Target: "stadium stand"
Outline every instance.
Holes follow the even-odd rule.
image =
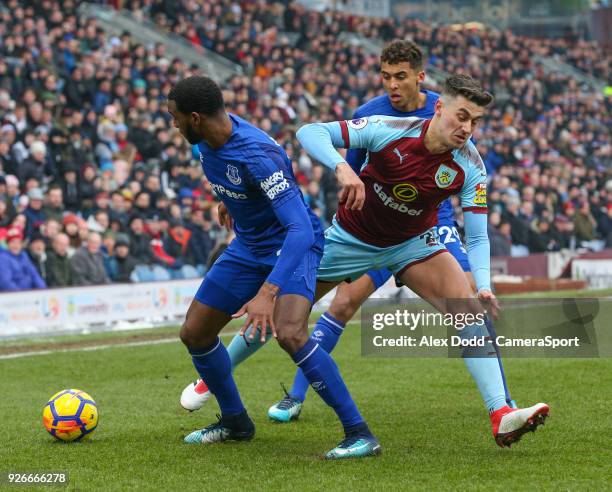
[[[80,267],[100,254],[106,271],[95,270],[94,283],[192,278],[204,273],[211,253],[228,240],[216,221],[216,199],[186,141],[175,131],[165,108],[165,96],[176,81],[215,64],[192,65],[173,51],[179,35],[206,58],[204,49],[215,53],[214,60],[226,59],[228,70],[215,74],[224,81],[224,96],[230,110],[252,121],[272,135],[293,158],[296,176],[310,205],[326,224],[334,214],[337,200],[336,177],[302,152],[293,134],[300,124],[317,120],[349,119],[363,100],[380,93],[376,46],[396,37],[411,37],[428,53],[428,66],[438,74],[467,71],[498,96],[497,103],[475,136],[489,172],[490,233],[493,255],[513,255],[581,248],[595,250],[612,247],[612,189],[611,100],[600,90],[611,82],[610,53],[590,41],[534,40],[503,31],[428,25],[416,20],[389,20],[358,17],[336,12],[313,12],[296,3],[209,1],[118,1],[106,6],[129,10],[129,19],[143,19],[143,29],[157,34],[147,43],[137,31],[112,30],[81,1],[10,1],[0,12],[0,242],[24,236],[32,262],[49,286],[75,285],[83,276],[72,271],[74,254]],[[357,44],[345,31],[371,41]],[[98,254],[95,233],[103,237]],[[566,69],[553,70],[555,62]]]

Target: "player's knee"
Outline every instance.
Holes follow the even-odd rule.
[[[293,326],[289,325],[284,325],[279,330],[277,339],[279,344],[287,353],[291,355],[295,353],[305,345],[308,339],[308,334],[301,326],[297,324]]]
[[[467,314],[475,316],[478,314],[483,312],[483,307],[476,298],[472,297],[470,292],[470,294],[464,296],[446,300],[446,311],[454,316],[463,316]]]
[[[216,340],[216,335],[207,334],[204,330],[199,330],[193,323],[186,320],[182,326],[179,335],[182,342],[187,348],[202,348],[210,346]]]
[[[180,338],[182,342],[186,347],[190,347],[194,346],[193,341],[194,343],[194,338],[191,332],[188,322],[186,320],[181,327],[179,334]]]
[[[328,312],[338,320],[344,323],[348,323],[353,317],[359,306],[355,306],[349,294],[339,291],[329,308]]]

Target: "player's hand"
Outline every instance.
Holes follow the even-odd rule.
[[[219,224],[223,227],[229,232],[231,232],[233,225],[233,220],[225,204],[222,201],[218,206],[218,218]]]
[[[494,319],[498,318],[500,312],[500,308],[499,303],[496,297],[492,292],[487,289],[481,289],[478,293],[478,298],[481,303],[486,310]]]
[[[249,326],[252,326],[249,338],[252,342],[259,327],[260,330],[260,342],[265,343],[266,339],[267,327],[269,326],[275,339],[277,334],[273,318],[275,302],[275,297],[278,292],[279,288],[266,282],[262,286],[255,297],[241,307],[239,311],[232,315],[232,318],[239,318],[247,313],[247,319],[240,330],[239,335],[244,337]]]
[[[362,181],[347,163],[339,163],[336,167],[336,176],[341,189],[339,202],[344,204],[350,210],[361,210],[365,201],[365,187]]]

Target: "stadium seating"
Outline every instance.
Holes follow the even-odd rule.
[[[599,88],[610,81],[610,55],[595,44],[584,40],[570,46],[566,40],[535,40],[489,29],[480,30],[426,25],[420,21],[371,19],[334,12],[312,12],[295,3],[209,1],[148,2],[144,11],[140,2],[122,2],[135,18],[148,19],[157,30],[156,43],[143,43],[127,32],[104,31],[101,21],[83,14],[82,2],[31,2],[11,0],[0,16],[0,242],[13,226],[21,227],[30,243],[40,236],[52,257],[57,255],[53,243],[59,232],[68,234],[68,257],[84,245],[91,230],[104,236],[101,251],[110,274],[116,270],[116,242],[127,243],[130,259],[118,258],[130,271],[110,280],[181,278],[202,273],[213,249],[229,240],[215,222],[216,202],[188,145],[173,128],[165,107],[165,96],[174,82],[200,69],[170,55],[163,41],[179,36],[228,60],[227,67],[241,67],[242,75],[228,70],[223,92],[230,110],[252,121],[271,134],[293,158],[296,176],[310,205],[327,224],[336,210],[337,192],[335,177],[302,152],[293,133],[304,122],[349,118],[363,100],[381,92],[374,47],[396,37],[411,37],[428,53],[428,65],[438,73],[467,71],[498,96],[496,105],[475,135],[491,178],[489,193],[491,242],[493,255],[516,255],[582,247],[594,250],[612,246],[612,148],[610,138],[610,100]],[[357,45],[339,32],[354,32],[373,43]],[[186,229],[190,241],[186,252],[176,247],[176,239]],[[45,259],[28,245],[36,266],[44,270]],[[550,70],[551,59],[571,68],[563,71]],[[578,72],[597,82],[586,84]]]

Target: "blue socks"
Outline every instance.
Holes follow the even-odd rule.
[[[215,396],[218,402],[223,417],[230,417],[246,412],[232,376],[232,368],[229,355],[226,349],[217,336],[214,344],[203,349],[189,350],[194,365],[199,375],[206,383],[211,391]]]
[[[318,320],[311,334],[310,339],[318,343],[320,347],[328,353],[332,352],[344,330],[345,324],[332,316],[329,312],[325,312]],[[303,402],[305,398],[309,383],[302,370],[298,368],[289,394],[291,397]]]
[[[476,383],[487,408],[490,413],[506,405],[506,394],[504,384],[496,351],[484,323],[468,326],[458,332],[463,340],[468,339],[486,337],[486,342],[484,347],[468,347],[463,349],[462,355],[466,366],[472,377]]]
[[[292,358],[298,367],[302,369],[304,375],[312,387],[327,404],[334,409],[342,424],[347,435],[353,433],[359,424],[364,422],[331,356],[316,343],[313,339],[309,338],[305,345],[294,354]]]
[[[246,359],[252,355],[258,350],[266,344],[260,342],[260,332],[259,328],[252,342],[248,337],[253,329],[252,325],[246,332],[244,337],[239,335],[240,334],[235,335],[227,349],[231,362],[232,371],[241,363]],[[266,343],[272,336],[271,331],[267,329],[266,338]]]

